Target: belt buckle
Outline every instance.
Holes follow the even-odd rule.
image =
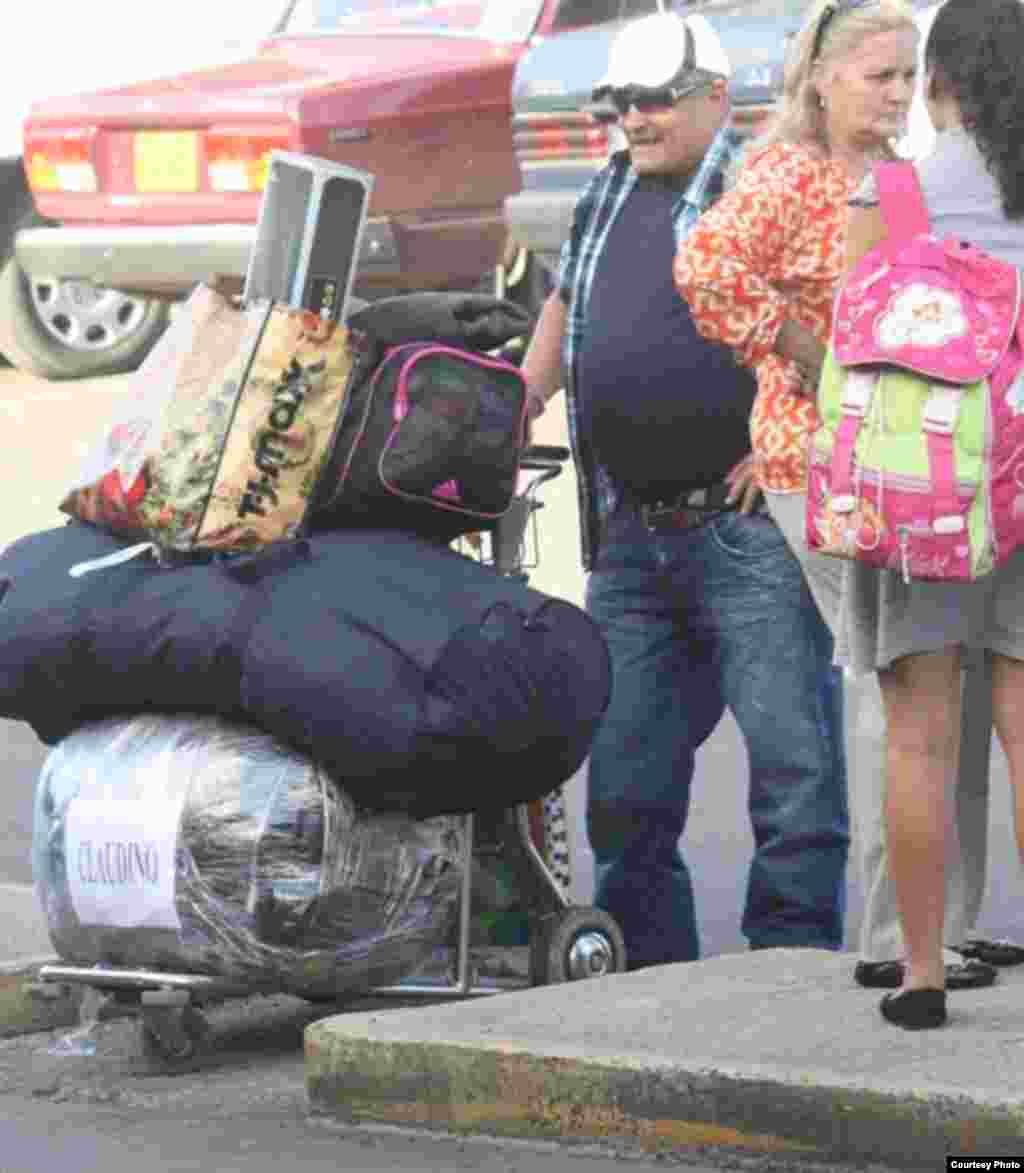
[[[644,505],[640,507],[640,520],[649,533],[655,533],[662,529],[689,529],[701,523],[707,515],[705,510],[679,505],[667,505],[663,503],[657,503],[653,505]]]
[[[655,532],[656,528],[656,520],[659,516],[663,516],[668,510],[664,503],[659,502],[654,504],[641,504],[638,509],[639,517],[642,524],[647,531],[651,533]]]

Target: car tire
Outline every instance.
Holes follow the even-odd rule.
[[[24,272],[13,253],[13,238],[18,230],[47,223],[30,207],[17,217],[5,246],[0,267],[0,352],[17,368],[53,381],[106,375],[133,370],[142,362],[168,325],[171,308],[167,303],[95,287],[86,282],[33,278]]]

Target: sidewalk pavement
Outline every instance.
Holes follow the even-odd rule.
[[[945,1029],[911,1033],[883,1022],[877,1008],[882,991],[861,990],[852,983],[853,956],[814,950],[776,950],[738,954],[459,1003],[336,1015],[306,1029],[306,1074],[311,1103],[317,1110],[355,1120],[536,1137],[629,1138],[649,1150],[672,1147],[801,1155],[812,1161],[875,1162],[902,1169],[943,1169],[945,1154],[1015,1158],[1024,1171],[1024,967],[1003,969],[994,988],[950,994],[950,1022]]]
[[[21,959],[21,964],[52,958],[54,953],[48,934],[45,917],[32,885],[0,883],[0,968],[8,967]]]

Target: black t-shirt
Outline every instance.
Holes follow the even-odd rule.
[[[737,365],[729,349],[699,336],[687,305],[673,284],[672,265],[676,249],[671,212],[679,189],[657,177],[640,177],[613,225],[593,278],[578,366],[582,426],[587,429],[595,455],[621,489],[642,500],[656,500],[673,493],[721,482],[732,466],[749,451],[749,417],[756,387],[751,372]]]

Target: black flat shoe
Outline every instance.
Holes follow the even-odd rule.
[[[977,960],[990,966],[1007,967],[1024,963],[1024,946],[1005,939],[993,940],[979,937],[969,938],[959,947],[954,950],[965,958]]]
[[[942,1026],[947,1022],[946,994],[944,990],[932,988],[918,988],[885,995],[880,1004],[881,1015],[888,1021],[909,1030],[934,1029]]]
[[[971,958],[961,963],[950,963],[945,965],[945,985],[947,990],[967,990],[991,987],[996,981],[998,974],[994,966],[983,961]]]
[[[982,961],[971,958],[961,963],[950,963],[945,966],[945,983],[947,989],[964,990],[987,988],[994,984],[998,976],[995,967]],[[903,963],[895,960],[880,962],[859,961],[855,966],[854,979],[857,984],[865,988],[899,989],[903,981]]]

